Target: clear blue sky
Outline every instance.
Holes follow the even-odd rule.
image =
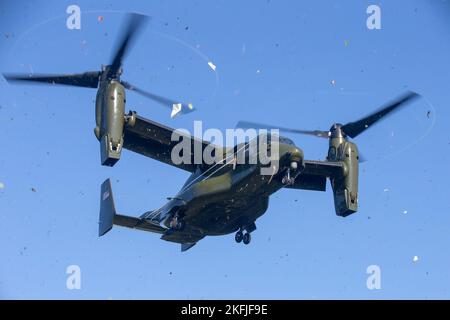
[[[158,207],[179,190],[188,173],[127,151],[115,168],[100,167],[98,143],[93,134],[95,90],[66,87],[12,86],[0,77],[0,183],[0,298],[118,299],[123,298],[220,298],[290,298],[450,298],[450,206],[449,201],[450,111],[450,4],[445,1],[381,1],[382,30],[367,30],[366,23],[368,1],[109,1],[2,1],[0,8],[0,70],[23,72],[78,72],[97,69],[108,62],[124,11],[140,11],[153,17],[126,61],[123,78],[157,93],[193,102],[198,112],[171,121],[167,110],[130,92],[127,96],[128,108],[173,127],[192,129],[193,120],[204,120],[204,127],[232,128],[239,119],[258,121],[297,128],[328,129],[334,121],[353,121],[409,88],[422,94],[424,98],[356,139],[368,161],[360,166],[360,211],[347,219],[335,216],[331,191],[325,193],[283,190],[272,197],[268,211],[259,221],[250,246],[234,244],[234,235],[207,238],[184,254],[177,245],[162,241],[154,234],[116,227],[102,239],[97,237],[100,184],[108,177],[112,178],[117,210],[133,216]],[[324,159],[328,142],[306,137],[292,137],[308,159]],[[68,30],[65,25],[67,5],[78,4],[82,11],[82,30]],[[79,264],[82,274],[82,290],[66,290],[66,266]],[[366,268],[375,264],[381,267],[381,290],[366,289]],[[217,66],[216,73],[207,66],[210,59]]]

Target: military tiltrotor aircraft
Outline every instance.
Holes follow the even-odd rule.
[[[329,139],[328,154],[325,161],[305,160],[303,151],[288,138],[280,135],[275,145],[269,137],[263,146],[270,151],[276,145],[278,149],[277,161],[278,165],[276,173],[269,175],[262,175],[260,170],[265,164],[249,161],[253,156],[250,141],[237,144],[232,150],[215,146],[208,142],[179,132],[178,136],[189,141],[191,153],[187,155],[188,161],[180,163],[172,161],[173,151],[181,139],[172,139],[176,130],[142,117],[131,111],[124,119],[124,148],[187,171],[192,173],[179,192],[158,210],[146,212],[138,218],[117,214],[115,209],[110,181],[105,181],[101,188],[101,203],[99,235],[103,235],[116,225],[159,233],[164,240],[180,243],[182,252],[189,249],[206,236],[214,236],[235,233],[235,241],[250,244],[251,234],[256,228],[255,221],[267,211],[270,195],[283,188],[325,191],[327,178],[331,181],[336,215],[345,217],[357,211],[358,203],[358,179],[359,157],[357,146],[347,139],[356,137],[385,116],[418,97],[416,93],[408,92],[381,109],[357,121],[344,124],[334,123],[329,131],[312,131],[283,128],[242,121],[236,126],[242,128],[278,129],[282,132],[306,134]],[[215,163],[195,163],[195,148],[203,153],[208,147],[222,154]],[[245,160],[240,164],[235,160],[242,154]],[[262,133],[254,139],[261,139]]]
[[[358,211],[358,170],[360,161],[357,146],[347,139],[356,137],[382,119],[418,97],[416,93],[408,92],[377,111],[356,121],[345,124],[334,123],[328,131],[292,129],[241,121],[236,126],[243,129],[278,129],[281,133],[306,134],[329,139],[328,155],[324,161],[305,159],[303,151],[288,138],[280,135],[264,139],[262,133],[252,140],[240,143],[232,148],[221,147],[140,116],[132,111],[125,113],[125,88],[135,90],[161,103],[178,105],[176,112],[190,112],[192,107],[148,93],[120,80],[122,58],[131,39],[143,18],[130,19],[127,31],[111,64],[103,68],[102,72],[91,72],[77,75],[49,76],[28,76],[5,74],[7,80],[34,81],[99,88],[97,94],[95,135],[100,140],[102,165],[112,166],[119,160],[122,148],[138,153],[189,172],[190,176],[177,195],[173,197],[160,209],[146,212],[137,218],[116,213],[110,181],[106,180],[101,186],[99,236],[106,234],[115,225],[161,234],[161,239],[181,244],[181,250],[186,251],[206,236],[214,236],[235,233],[236,242],[250,243],[252,233],[256,228],[255,221],[267,211],[270,195],[283,188],[326,191],[327,177],[331,183],[336,215],[345,217]],[[272,174],[261,174],[261,169],[268,166],[260,161],[245,161],[237,163],[236,159],[242,156],[244,160],[256,158],[250,143],[254,140],[265,143],[257,144],[270,154],[277,148],[276,167]],[[182,155],[183,161],[174,161],[173,154],[180,140],[186,141],[190,151]],[[196,158],[196,150],[202,154],[207,150],[214,150],[217,161],[211,162]]]

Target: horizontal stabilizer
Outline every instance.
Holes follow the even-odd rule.
[[[115,215],[114,220],[114,224],[117,225],[130,228],[136,229],[158,233],[162,234],[167,230],[156,224],[152,223],[147,220],[144,219],[127,216],[121,215]]]

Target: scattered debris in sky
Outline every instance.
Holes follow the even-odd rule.
[[[31,189],[32,192],[37,192],[37,191],[33,186]]]
[[[429,111],[431,110],[427,111],[427,118],[430,118],[431,116],[431,111]]]
[[[336,81],[335,80],[331,80],[330,84],[331,82],[331,85],[335,86],[336,85]]]
[[[208,63],[208,64],[213,71],[217,70],[216,69],[216,65],[214,65],[211,61],[209,62]]]
[[[104,21],[104,17],[100,15],[98,17],[98,22],[103,22]]]
[[[187,26],[186,25],[185,30],[188,30],[189,28],[189,26]]]
[[[5,187],[4,183],[0,182],[0,189],[4,189]]]
[[[173,104],[172,109],[171,115],[170,115],[172,119],[176,117],[178,115],[179,115],[182,110],[182,104],[180,103],[175,103],[177,104]]]
[[[257,74],[261,73],[260,69],[257,69],[256,72]]]
[[[21,251],[20,249],[20,255],[22,256],[27,249],[27,248],[25,245]]]
[[[405,210],[404,209],[403,214],[407,214],[408,212],[409,211]]]
[[[416,254],[413,258],[413,262],[417,262],[419,259],[419,258]]]

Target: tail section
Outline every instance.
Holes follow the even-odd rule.
[[[156,233],[165,235],[162,237],[170,235],[167,232],[168,230],[151,220],[144,217],[150,216],[147,212],[140,218],[133,217],[117,214],[115,207],[112,190],[110,179],[106,179],[101,186],[100,210],[99,223],[99,236],[102,236],[111,230],[114,225]],[[197,242],[183,242],[184,238],[181,242],[181,250],[182,252],[186,251],[194,246]],[[201,236],[198,240],[202,238]]]
[[[118,225],[120,226],[163,234],[166,230],[156,223],[145,218],[138,218],[117,214],[115,207],[112,190],[111,183],[109,179],[103,182],[101,189],[100,210],[99,225],[99,236],[102,236],[112,229],[113,225]]]
[[[101,187],[101,195],[99,225],[99,236],[105,235],[108,231],[112,229],[116,212],[113,197],[110,179],[106,179],[108,180],[104,181]]]

